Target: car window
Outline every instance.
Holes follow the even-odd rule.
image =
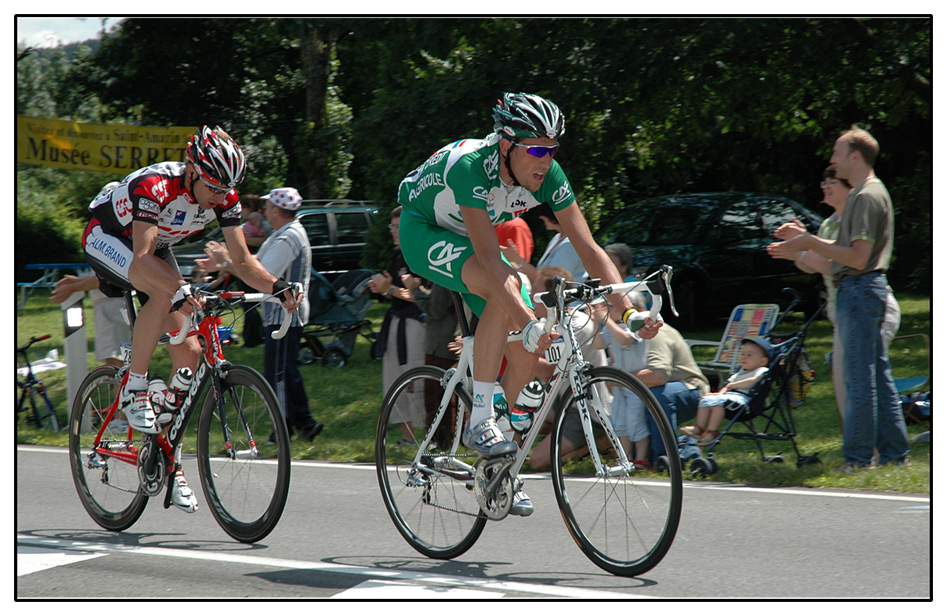
[[[760,214],[754,203],[746,200],[730,205],[721,217],[719,228],[719,239],[725,243],[737,243],[761,238],[765,235]]]
[[[356,211],[352,212],[338,212],[335,214],[337,230],[337,244],[346,244],[363,243],[369,227],[367,222],[365,213],[361,211]]]
[[[327,216],[322,213],[308,215],[302,216],[300,220],[308,235],[311,246],[324,246],[330,244],[330,236]]]
[[[767,233],[770,237],[776,229],[783,224],[790,221],[796,216],[796,212],[790,205],[783,201],[775,199],[764,199],[758,202],[759,210],[763,226],[767,231]],[[802,220],[803,223],[807,221]]]

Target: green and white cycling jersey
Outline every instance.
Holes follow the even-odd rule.
[[[431,223],[468,237],[459,206],[473,207],[486,210],[494,226],[512,220],[532,208],[546,202],[556,211],[566,208],[576,200],[569,182],[557,161],[553,161],[540,189],[533,193],[521,186],[513,187],[503,184],[500,175],[501,158],[498,144],[502,138],[500,134],[492,134],[482,139],[465,139],[447,145],[439,150],[420,166],[407,175],[399,186],[397,199],[404,209],[428,219]]]

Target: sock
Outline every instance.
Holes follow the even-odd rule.
[[[148,388],[147,374],[138,374],[130,371],[128,377],[124,392],[127,395],[132,392],[144,391]]]
[[[486,418],[493,415],[493,410],[494,382],[489,382],[473,381],[473,403],[470,416],[469,427],[473,427]]]

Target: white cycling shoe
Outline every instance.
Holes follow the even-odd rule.
[[[156,416],[147,391],[136,391],[123,395],[120,401],[120,408],[124,413],[130,426],[134,429],[147,434],[158,434],[160,430],[156,424]]]
[[[194,513],[197,509],[197,500],[193,492],[188,485],[182,473],[178,472],[174,478],[174,483],[171,494],[171,502],[180,509],[188,513]]]
[[[473,428],[466,428],[463,434],[463,445],[475,451],[482,456],[487,458],[502,455],[512,454],[517,451],[517,445],[511,441],[507,441],[497,424],[494,416],[489,416],[480,422]]]

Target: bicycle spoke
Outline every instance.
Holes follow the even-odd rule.
[[[615,449],[616,439],[598,438],[599,450],[585,458],[569,462],[564,459],[561,442],[567,439],[569,423],[581,421],[578,411],[565,408],[555,424],[553,460],[557,460],[552,469],[556,495],[567,525],[575,540],[590,560],[603,569],[619,575],[640,575],[657,565],[670,547],[678,526],[682,497],[681,468],[675,464],[669,475],[634,470],[629,463],[625,471],[620,452]],[[609,367],[592,369],[588,388],[604,385],[614,393],[613,400],[621,399],[616,390],[623,387],[631,393],[626,398],[637,397],[667,434],[663,434],[667,449],[675,451],[675,440],[661,408],[646,388],[627,373]],[[589,396],[590,404],[605,404],[598,396]],[[602,435],[605,430],[598,425],[595,432]],[[562,409],[570,402],[565,396]]]
[[[403,444],[402,424],[407,410],[413,406],[426,404],[425,389],[430,388],[429,403],[437,406],[443,391],[440,380],[445,372],[433,367],[421,367],[406,372],[394,384],[385,397],[377,429],[376,461],[379,484],[389,513],[400,533],[419,552],[434,558],[452,558],[463,553],[473,545],[482,531],[486,520],[480,511],[472,491],[475,456],[464,448],[456,448],[454,418],[457,412],[453,401],[452,412],[446,412],[433,431],[433,437],[425,450],[420,452],[425,437],[423,428],[415,430],[411,444]],[[461,401],[462,410],[470,407],[470,398],[466,393],[452,399]]]

